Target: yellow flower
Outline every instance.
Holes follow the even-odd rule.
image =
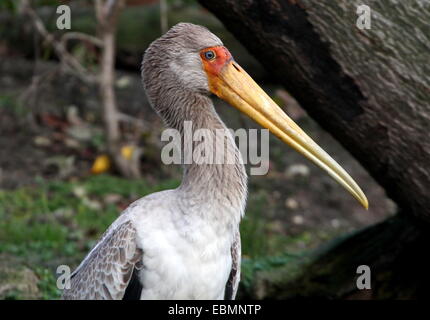
[[[94,174],[100,174],[105,172],[109,170],[111,166],[111,162],[109,157],[106,155],[99,155],[95,160],[91,169],[91,172]]]

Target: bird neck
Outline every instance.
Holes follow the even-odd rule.
[[[216,112],[209,96],[193,93],[182,92],[174,95],[175,105],[173,113],[169,112],[169,118],[162,115],[168,126],[178,130],[181,136],[181,148],[182,164],[184,169],[183,180],[177,191],[183,193],[183,197],[193,203],[205,204],[209,207],[217,206],[229,210],[218,210],[228,212],[233,210],[238,221],[244,212],[247,193],[247,177],[241,154],[235,143],[232,135]]]

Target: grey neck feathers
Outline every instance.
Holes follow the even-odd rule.
[[[182,182],[178,190],[183,193],[185,197],[196,203],[217,203],[225,207],[237,210],[243,215],[247,193],[247,176],[240,152],[236,146],[232,136],[216,112],[210,98],[206,95],[172,88],[168,88],[151,96],[148,92],[154,108],[163,119],[167,126],[178,130],[181,134],[182,139],[181,150],[184,173]],[[197,133],[205,133],[204,138],[192,142],[193,155],[187,158],[188,149],[184,142],[184,137],[191,131],[192,137]],[[211,153],[209,164],[200,155],[207,156],[206,152],[199,152],[203,149]],[[191,130],[187,130],[184,126],[185,121],[192,125]],[[213,161],[218,155],[218,162],[214,163]],[[203,131],[198,129],[208,129]]]

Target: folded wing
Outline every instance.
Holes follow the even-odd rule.
[[[142,263],[142,250],[137,246],[136,239],[136,230],[129,220],[108,230],[97,245],[88,255],[71,277],[70,284],[70,289],[65,289],[63,293],[62,299],[73,300],[83,300],[87,299],[106,300],[119,300],[130,296],[130,293],[135,296],[141,286],[137,275]]]

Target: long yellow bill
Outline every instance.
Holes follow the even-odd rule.
[[[255,121],[278,137],[284,142],[313,162],[325,171],[346,189],[362,204],[364,208],[368,209],[368,201],[364,193],[357,184],[343,168],[320,147],[290,118],[281,109],[254,81],[235,61],[229,60],[217,74],[209,77],[209,83],[211,91],[219,97],[249,116]]]

